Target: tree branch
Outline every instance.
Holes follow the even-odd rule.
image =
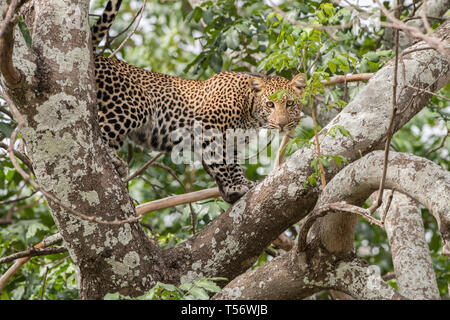
[[[24,251],[19,252],[6,257],[0,258],[0,264],[9,262],[20,258],[27,257],[31,258],[37,256],[48,255],[60,253],[67,252],[67,248],[61,246],[59,247],[44,248],[40,249],[35,247],[31,247],[31,248]]]
[[[423,299],[427,300],[434,299],[440,299],[440,294],[438,288],[427,242],[425,238],[425,232],[420,208],[418,203],[409,197],[401,193],[395,192],[390,209],[388,210],[385,221],[386,230],[390,245],[399,293],[408,298],[414,300]]]
[[[0,281],[0,292],[3,290],[6,285],[8,281],[15,273],[18,270],[27,262],[32,258],[28,256],[26,257],[20,258],[1,276]],[[45,248],[54,244],[55,244],[63,239],[62,238],[61,234],[57,233],[45,239],[41,242],[34,246],[33,247],[34,249],[38,249]]]
[[[362,74],[357,74],[338,76],[332,77],[329,81],[325,81],[323,82],[325,86],[333,85],[348,82],[352,82],[367,81],[375,74],[373,73],[360,73]]]

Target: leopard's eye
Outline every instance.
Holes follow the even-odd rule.
[[[295,103],[294,102],[293,100],[289,100],[286,102],[286,106],[291,106]]]
[[[275,107],[274,102],[270,101],[266,102],[266,105],[270,108],[274,108]]]

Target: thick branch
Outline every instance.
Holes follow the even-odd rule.
[[[179,246],[166,251],[169,258],[189,254],[189,259],[172,273],[173,282],[196,279],[200,277],[218,275],[232,279],[250,267],[264,249],[268,245],[280,234],[311,211],[319,195],[319,189],[305,184],[306,178],[314,172],[309,163],[318,156],[313,148],[303,148],[295,153],[234,205],[195,236]],[[338,116],[319,133],[322,154],[342,155],[352,162],[376,148],[384,140],[392,111],[392,63],[388,63],[370,79],[368,83]],[[432,85],[433,91],[439,89],[449,82],[448,61],[435,51],[418,51],[411,53],[405,66],[407,82],[419,82],[421,87]],[[406,88],[400,92],[397,102],[399,109],[404,111],[394,119],[393,132],[397,131],[428,103],[430,97],[422,95],[416,97],[411,101],[413,91]],[[351,137],[335,136],[334,138],[327,134],[330,129],[338,124],[349,130]],[[331,167],[325,171],[328,182],[340,169],[333,162]],[[450,27],[450,23],[446,23],[435,35],[445,37]],[[423,76],[425,73],[435,75],[431,78]],[[353,237],[349,242],[353,247]],[[350,229],[350,237],[354,233]],[[423,46],[423,42],[416,45]]]
[[[356,298],[367,299],[391,299],[397,297],[373,270],[359,265],[356,260],[348,262],[348,255],[352,253],[355,222],[355,217],[348,213],[330,213],[316,223],[305,250],[301,251],[296,248],[250,273],[246,273],[236,278],[225,287],[222,295],[216,298],[265,299],[292,299],[306,296],[324,288],[335,289],[349,294]],[[443,237],[448,237],[450,221],[450,201],[446,195],[450,194],[450,174],[431,161],[408,154],[398,153],[391,153],[386,183],[387,188],[395,188],[416,198],[423,204],[437,217]],[[349,165],[336,175],[326,186],[317,203],[317,208],[326,204],[341,201],[360,205],[377,187],[382,174],[384,152],[376,151]],[[326,274],[334,275],[323,280],[322,268],[327,269]],[[265,290],[258,289],[258,284],[265,279],[261,287]],[[322,254],[321,259],[315,256]],[[294,251],[300,251],[296,256]],[[285,282],[290,283],[287,288]]]
[[[31,259],[31,256],[27,256],[22,258],[17,259],[15,263],[1,276],[0,281],[0,291],[2,291],[6,285],[11,276],[27,262]],[[35,249],[40,249],[48,247],[62,240],[61,234],[57,233],[45,239],[33,247]]]
[[[403,153],[392,153],[389,158],[389,166],[386,177],[386,189],[394,189],[408,195],[427,207],[436,219],[442,236],[443,244],[443,254],[450,255],[450,173],[427,159]],[[384,152],[376,151],[353,163],[345,168],[330,181],[320,198],[318,205],[340,201],[344,201],[360,206],[378,187],[379,180],[382,174]],[[340,214],[331,214],[323,219],[318,233],[325,248],[333,252],[346,251],[353,249],[353,233],[348,234],[348,229],[353,228],[354,222]],[[336,229],[336,225],[341,226]]]
[[[440,294],[438,288],[427,242],[425,238],[425,232],[420,208],[418,203],[409,197],[401,193],[395,192],[390,208],[387,213],[385,221],[385,226],[390,245],[399,293],[408,298],[416,300],[421,299],[427,300],[434,299],[440,299]]]

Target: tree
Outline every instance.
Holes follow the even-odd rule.
[[[122,180],[102,142],[96,121],[96,97],[88,19],[89,1],[61,1],[43,5],[42,1],[12,1],[1,6],[5,11],[0,30],[0,67],[5,104],[1,110],[2,146],[9,156],[2,158],[2,174],[8,184],[3,183],[2,210],[6,224],[2,229],[2,256],[10,255],[48,235],[59,233],[39,243],[43,248],[64,240],[59,252],[68,250],[71,262],[59,253],[53,261],[53,268],[31,269],[14,278],[2,292],[2,298],[27,297],[75,297],[99,299],[117,291],[123,296],[138,297],[150,291],[149,298],[205,297],[206,291],[217,292],[214,299],[297,299],[328,290],[333,297],[368,299],[436,299],[447,294],[450,210],[447,142],[444,137],[428,141],[414,141],[414,128],[424,128],[424,120],[432,125],[448,121],[449,78],[448,21],[442,18],[448,8],[439,1],[400,3],[391,10],[380,3],[369,11],[339,2],[282,3],[278,6],[248,0],[239,5],[229,1],[172,4],[179,14],[165,4],[150,4],[164,26],[152,26],[158,38],[137,32],[134,38],[155,50],[151,52],[130,41],[117,53],[131,63],[159,67],[157,71],[202,79],[222,70],[276,73],[289,78],[299,70],[307,74],[308,84],[302,100],[313,125],[297,128],[290,142],[286,137],[276,159],[280,164],[264,177],[270,167],[249,163],[246,174],[262,181],[231,207],[219,200],[171,209],[173,198],[164,198],[169,193],[184,193],[188,201],[216,196],[213,183],[202,169],[187,165],[172,166],[168,156],[150,155],[129,144],[120,154],[134,170],[150,159],[151,169],[128,185]],[[369,266],[353,249],[375,234],[380,248],[388,238],[393,260],[369,255],[366,259],[384,273],[395,269],[395,283],[388,284],[374,266]],[[133,198],[158,199],[165,209],[161,215],[153,208],[147,218],[137,215]],[[386,49],[391,28],[396,39],[403,33],[414,42],[402,50],[399,45]],[[26,258],[9,267],[1,264],[3,287]],[[435,218],[425,226],[431,233],[433,261],[430,257],[421,215]],[[76,286],[62,289],[62,278],[72,276],[76,269]],[[192,54],[193,34],[200,34],[201,51]],[[50,248],[29,250],[21,255],[55,253]],[[374,11],[379,27],[363,23]],[[51,289],[44,290],[50,271],[55,270]],[[404,21],[423,20],[423,30]],[[358,78],[370,81],[352,86],[347,83]],[[175,223],[169,225],[174,209],[180,211]],[[22,200],[30,207],[28,211],[17,211]],[[52,218],[42,202],[34,203],[38,196],[45,200]],[[441,6],[427,19],[426,10]],[[138,214],[149,210],[147,205],[138,206]],[[120,30],[129,25],[118,18]],[[125,2],[125,13],[135,4]],[[126,34],[115,37],[118,44]],[[365,202],[377,190],[372,201]]]

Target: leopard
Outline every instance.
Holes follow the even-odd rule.
[[[296,127],[302,114],[302,104],[299,98],[304,92],[306,81],[305,74],[299,73],[290,80],[280,76],[268,76],[244,72],[222,71],[205,80],[197,80],[159,73],[133,66],[117,58],[112,58],[96,53],[96,49],[110,27],[120,8],[121,0],[109,0],[102,14],[91,29],[95,69],[95,79],[97,90],[98,122],[103,140],[114,152],[118,152],[122,147],[127,137],[134,143],[148,150],[156,150],[170,152],[181,143],[182,137],[174,140],[173,133],[182,130],[189,133],[193,142],[198,134],[204,132],[212,132],[210,136],[204,135],[200,142],[205,155],[215,154],[215,156],[201,158],[204,169],[214,180],[224,201],[233,204],[255,186],[256,182],[247,178],[242,166],[236,158],[237,151],[235,147],[231,158],[225,155],[226,134],[228,130],[242,129],[242,130],[267,128],[279,130],[281,134],[286,134]],[[284,94],[276,99],[272,96],[282,90]],[[217,153],[217,141],[223,144]]]

